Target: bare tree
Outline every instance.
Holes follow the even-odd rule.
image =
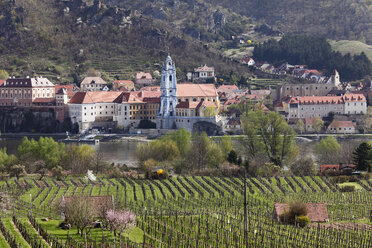
[[[77,227],[77,233],[81,235],[82,237],[83,233],[84,229],[85,229],[92,225],[92,224],[94,220],[94,209],[91,202],[87,197],[81,196],[76,196],[66,199],[65,208],[65,210],[66,222],[72,225]]]

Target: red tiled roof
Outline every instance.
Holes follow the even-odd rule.
[[[312,125],[313,121],[313,118],[305,118],[305,125]]]
[[[72,98],[72,96],[76,93],[72,90],[74,89],[74,85],[70,84],[71,85],[56,85],[55,88],[55,94],[57,94],[61,89],[65,89],[67,93],[68,97],[68,98]]]
[[[306,203],[307,209],[307,217],[309,217],[312,222],[325,222],[329,221],[328,213],[326,204],[322,203]],[[277,220],[279,221],[279,219],[280,215],[284,213],[288,208],[288,204],[282,203],[275,203],[274,205],[274,209]]]
[[[210,71],[214,71],[214,67],[209,67],[206,65],[204,65],[204,66],[196,68],[195,71],[196,72]]]
[[[101,78],[99,77],[85,77],[81,83],[81,85],[87,85],[92,83],[105,85],[108,83],[106,82]]]
[[[297,104],[295,103],[297,103],[301,105],[304,104],[342,104],[345,102],[364,102],[366,101],[366,97],[362,94],[353,94],[349,93],[342,96],[309,96],[291,97],[285,100],[289,103]]]
[[[115,102],[119,101],[117,99],[121,96],[122,92],[108,91],[109,92],[97,91],[93,91],[91,92],[76,92],[74,96],[70,99],[69,103],[76,104],[81,104],[102,103],[108,103]]]
[[[190,84],[186,83],[188,84],[178,84],[177,87],[177,96],[180,97],[217,97],[217,91],[214,85],[212,84]]]
[[[236,90],[240,90],[239,89],[236,85],[222,85],[217,88],[217,92],[228,92]]]
[[[0,80],[0,87],[3,83],[7,80]]]
[[[340,164],[330,165],[324,164],[326,165],[321,165],[321,173],[322,173],[327,170],[332,170],[330,169],[338,171],[339,170],[341,166]],[[355,168],[356,166],[357,165],[351,164],[342,164],[342,168]]]
[[[347,127],[355,127],[355,124],[351,121],[340,121],[334,120],[329,126],[328,128],[335,128],[344,127],[342,128]]]
[[[134,82],[130,80],[115,80],[114,83],[119,84],[134,84]]]

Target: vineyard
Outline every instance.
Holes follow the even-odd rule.
[[[126,178],[99,178],[94,182],[79,178],[73,178],[63,181],[57,181],[51,178],[39,180],[30,177],[17,180],[1,181],[0,186],[3,191],[21,191],[15,203],[15,207],[8,213],[3,213],[0,222],[0,247],[7,247],[372,247],[372,226],[371,222],[372,206],[372,180],[359,180],[360,191],[343,193],[337,184],[333,184],[329,178],[316,176],[259,178],[247,178],[247,225],[244,229],[244,178],[188,176],[190,177],[173,177],[166,180],[149,180]],[[64,230],[58,227],[61,222],[61,213],[57,210],[62,198],[75,195],[96,196],[111,196],[116,208],[127,207],[137,214],[137,226],[127,231],[119,238],[109,231],[94,227],[87,235],[76,235],[76,229]],[[330,222],[324,223],[312,223],[306,228],[280,224],[273,218],[273,203],[284,203],[290,201],[297,201],[312,203],[326,203]]]

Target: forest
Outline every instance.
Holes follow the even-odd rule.
[[[338,70],[343,81],[352,81],[361,79],[367,75],[371,75],[372,71],[372,64],[365,54],[353,55],[348,54],[344,55],[338,52],[333,51],[330,45],[326,39],[322,37],[303,35],[286,35],[279,41],[271,39],[261,44],[255,46],[254,55],[255,61],[267,61],[277,66],[285,62],[292,64],[303,64],[309,66],[307,67],[325,71],[327,75],[331,74],[334,69]]]

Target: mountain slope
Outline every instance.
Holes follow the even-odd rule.
[[[366,41],[368,44],[372,44],[372,1],[368,0],[233,0],[207,0],[205,1],[215,5],[221,5],[232,10],[239,14],[254,18],[259,21],[265,22],[277,28],[286,33],[303,33],[319,35],[328,38],[338,40],[342,39]]]
[[[167,54],[171,53],[177,64],[181,76],[188,70],[203,63],[216,67],[217,73],[229,75],[231,70],[236,74],[242,75],[246,73],[246,69],[220,56],[216,51],[212,51],[198,41],[184,35],[176,25],[169,21],[147,16],[138,11],[134,5],[126,5],[118,4],[122,1],[44,0],[26,0],[22,1],[0,0],[0,62],[10,74],[16,74],[22,76],[37,74],[50,77],[54,80],[62,82],[71,81],[79,82],[86,71],[90,68],[99,69],[107,77],[132,78],[135,71],[141,70],[152,71],[160,69],[160,65]]]

